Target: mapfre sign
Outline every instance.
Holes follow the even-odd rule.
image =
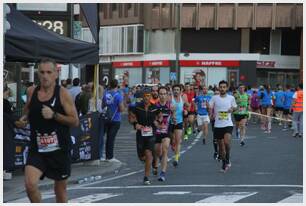
[[[180,66],[187,67],[196,67],[200,66],[211,67],[239,67],[240,65],[240,61],[222,60],[180,60]]]
[[[258,68],[275,68],[275,61],[257,61],[256,66]]]

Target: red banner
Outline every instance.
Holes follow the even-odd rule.
[[[240,65],[240,61],[222,60],[180,60],[180,66],[187,67],[196,67],[200,66],[209,67],[239,67]]]
[[[258,68],[274,68],[275,66],[275,61],[257,61],[256,66]]]
[[[142,67],[142,62],[140,61],[130,61],[128,62],[113,62],[112,65],[113,68],[119,68],[134,67]]]
[[[144,61],[144,62],[143,66],[146,67],[169,67],[170,65],[170,61],[168,60],[155,60],[153,61]]]

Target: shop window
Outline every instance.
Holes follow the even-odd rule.
[[[112,11],[116,11],[117,9],[117,4],[111,4]]]
[[[286,29],[282,30],[281,49],[281,55],[296,55],[296,56],[300,55],[301,34],[301,30],[299,29],[291,30],[293,29]]]
[[[143,25],[127,25],[125,26],[115,26],[101,27],[100,32],[100,54],[106,55],[117,54],[143,53],[143,31],[144,33]]]
[[[270,48],[270,29],[259,29],[257,30],[251,31],[250,36],[250,53],[256,53],[265,54],[269,54]]]

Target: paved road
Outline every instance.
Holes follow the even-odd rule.
[[[207,202],[220,203],[224,202],[255,203],[267,203],[288,202],[301,203],[303,194],[303,143],[302,138],[292,138],[290,132],[282,132],[278,126],[274,123],[272,133],[268,135],[263,133],[257,125],[249,124],[248,135],[245,147],[240,147],[237,139],[232,140],[231,162],[232,166],[226,174],[219,172],[221,164],[212,158],[213,150],[211,138],[207,145],[203,145],[199,135],[183,143],[183,154],[178,168],[169,167],[166,182],[158,182],[157,177],[151,176],[152,185],[146,186],[142,184],[143,172],[143,164],[137,159],[135,147],[135,135],[130,125],[123,124],[116,142],[115,156],[125,164],[117,174],[110,175],[99,181],[81,185],[69,185],[69,202],[94,202],[117,203],[184,203]],[[44,191],[43,196],[43,202],[54,202],[54,196],[52,191]],[[173,155],[171,150],[169,157]]]

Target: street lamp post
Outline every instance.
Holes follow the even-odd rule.
[[[175,40],[175,44],[176,56],[175,65],[176,81],[174,82],[179,83],[179,63],[180,47],[180,5],[178,2],[176,5],[176,25]]]

